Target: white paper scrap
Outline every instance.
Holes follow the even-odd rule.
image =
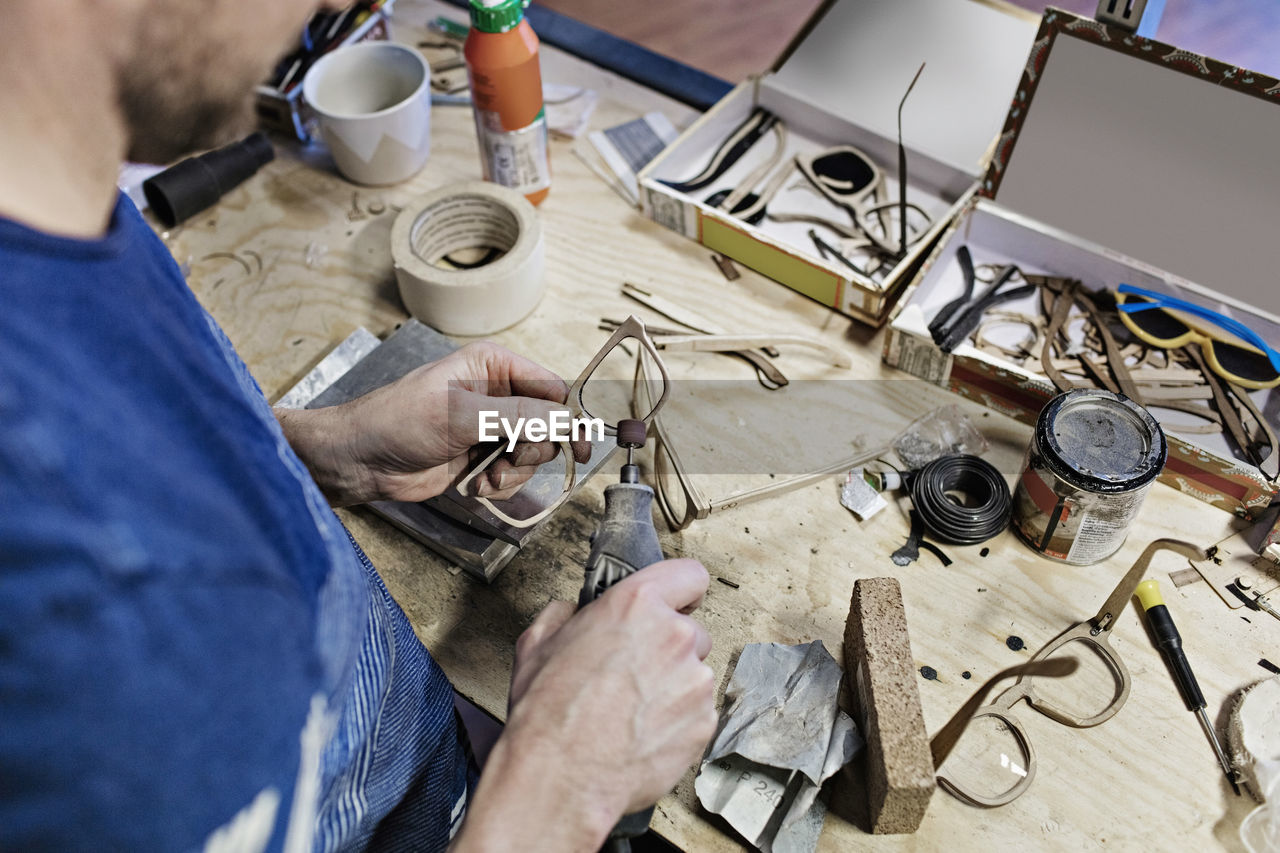
[[[789,824],[782,825],[794,801],[802,773],[756,764],[734,753],[703,765],[694,788],[705,808],[723,817],[743,836],[760,849],[774,853],[803,853],[815,849],[826,814],[825,804],[818,798],[807,811]]]
[[[165,166],[127,162],[121,165],[118,175],[117,187],[126,194],[140,211],[146,210],[149,205],[141,186],[147,179],[164,170]]]
[[[588,137],[601,156],[617,176],[633,202],[638,203],[639,191],[636,177],[640,170],[652,160],[679,135],[669,120],[662,113],[652,112],[636,119],[601,131],[593,131]]]
[[[545,114],[549,133],[566,138],[576,138],[584,131],[597,104],[598,96],[595,90],[578,86],[543,82],[543,95]]]
[[[861,520],[865,522],[888,505],[884,499],[864,478],[862,468],[854,468],[848,474],[841,491],[841,503]]]

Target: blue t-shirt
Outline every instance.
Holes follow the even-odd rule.
[[[321,850],[444,846],[465,810],[467,765],[447,681],[284,439],[262,394],[211,317],[197,304],[169,253],[123,195],[103,240],[55,238],[0,218],[0,850]]]

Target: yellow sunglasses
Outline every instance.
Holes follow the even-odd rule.
[[[1147,343],[1165,349],[1174,349],[1195,343],[1199,344],[1208,364],[1213,371],[1230,382],[1249,389],[1265,389],[1280,386],[1280,354],[1255,332],[1234,319],[1184,300],[1121,283],[1118,287],[1117,304],[1120,320],[1137,337]],[[1225,341],[1215,329],[1206,328],[1196,320],[1203,321],[1227,332],[1235,341]]]

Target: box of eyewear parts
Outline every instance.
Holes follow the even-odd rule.
[[[881,325],[905,282],[976,185],[1010,100],[1035,29],[1033,18],[974,0],[826,0],[773,71],[739,85],[699,119],[640,173],[640,207],[650,218],[864,323]],[[898,123],[900,103],[907,181],[907,249],[902,253]]]
[[[1105,337],[1110,337],[1132,388],[1162,424],[1171,445],[1162,481],[1211,504],[1247,517],[1256,517],[1276,495],[1277,450],[1266,456],[1270,432],[1280,431],[1280,389],[1246,390],[1218,375],[1234,367],[1220,342],[1223,371],[1214,371],[1206,350],[1197,344],[1170,359],[1120,321],[1114,305],[1120,283],[1181,299],[1237,320],[1274,346],[1280,341],[1280,302],[1273,275],[1280,266],[1280,242],[1273,233],[1280,196],[1280,169],[1272,151],[1280,132],[1280,82],[1052,8],[1046,11],[981,193],[963,212],[910,285],[889,326],[883,354],[886,362],[1030,423],[1058,388],[1051,373],[1078,386],[1123,384],[1109,364]],[[1078,280],[1102,319],[1090,321],[1085,300],[1075,300],[1048,350],[1056,282],[1036,283],[1036,273]],[[1176,326],[1241,344],[1217,325],[1181,315],[1146,311],[1130,320],[1171,318]],[[1020,273],[994,291],[1011,297],[980,305],[996,271],[1011,263],[1030,276],[1031,293]],[[974,263],[976,284],[967,296],[961,247]],[[1262,380],[1270,364],[1256,349],[1245,359]],[[972,306],[978,321],[967,334],[957,318]],[[948,318],[942,315],[957,300],[960,307]]]
[[[306,114],[302,83],[307,70],[314,61],[329,50],[367,40],[389,40],[389,21],[394,0],[366,1],[346,7],[337,13],[317,13],[308,24],[306,39],[312,43],[312,48],[308,50],[301,39],[291,52],[282,57],[271,77],[256,88],[255,110],[262,128],[277,131],[307,143],[311,139],[306,124]]]

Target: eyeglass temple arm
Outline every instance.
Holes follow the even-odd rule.
[[[906,101],[924,69],[926,63],[923,61],[906,90],[900,102],[897,113],[898,147],[898,169],[900,208],[900,240],[898,252],[898,257],[905,257],[907,250],[907,172],[905,147],[903,142],[902,123],[902,112]]]
[[[847,353],[819,341],[799,335],[781,334],[762,334],[758,335],[684,335],[663,337],[653,343],[657,348],[670,351],[720,352],[748,349],[759,349],[767,346],[790,345],[807,348],[825,355],[833,366],[848,369],[852,367],[852,362]]]
[[[953,715],[931,740],[930,747],[935,771],[940,769],[978,709],[982,707],[987,696],[999,682],[1009,678],[1033,676],[1044,677],[1063,677],[1071,674],[1078,668],[1078,661],[1073,658],[1058,658],[1048,660],[1032,661],[1002,670],[986,681]]]
[[[710,510],[714,511],[739,506],[789,491],[801,488],[838,473],[843,473],[868,463],[889,453],[892,447],[888,445],[842,459],[823,467],[798,476],[734,494],[726,498],[710,502]],[[667,452],[674,453],[669,446]]]
[[[1123,577],[1095,616],[1090,619],[1091,633],[1095,635],[1102,631],[1109,630],[1145,575],[1154,556],[1159,550],[1172,550],[1194,561],[1204,560],[1208,557],[1202,549],[1183,541],[1172,539],[1159,539],[1150,543]]]
[[[1132,313],[1159,308],[1170,308],[1187,313],[1208,321],[1230,332],[1245,341],[1255,346],[1266,355],[1274,368],[1280,372],[1280,353],[1271,347],[1259,334],[1235,319],[1188,301],[1122,283],[1116,289],[1123,294],[1131,294],[1145,297],[1154,301],[1139,303],[1121,303],[1116,308],[1125,313]]]
[[[679,192],[689,193],[709,185],[723,174],[778,121],[777,117],[767,110],[757,107],[717,148],[703,170],[693,177],[685,181],[662,181]]]

